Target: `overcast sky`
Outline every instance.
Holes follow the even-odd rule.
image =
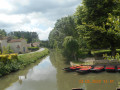
[[[81,1],[82,0],[0,0],[0,29],[4,29],[8,32],[13,31],[34,31],[38,33],[39,35],[40,40],[47,40],[50,32],[52,30],[57,19],[61,19],[60,18],[65,16],[72,15],[75,11],[77,6],[80,5]]]

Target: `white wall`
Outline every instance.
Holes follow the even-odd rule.
[[[9,43],[11,48],[15,53],[20,53],[18,52],[24,53],[28,52],[27,44],[26,40],[23,39],[21,42],[17,42]],[[20,47],[21,48],[17,48],[18,44]],[[25,52],[24,50],[25,48]]]
[[[7,45],[7,40],[0,40],[1,44],[1,47],[0,47],[3,52],[3,47],[5,47],[6,49]]]

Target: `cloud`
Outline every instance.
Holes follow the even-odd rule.
[[[52,30],[57,19],[61,19],[60,18],[65,16],[72,15],[75,11],[76,7],[81,3],[81,0],[0,0],[0,29],[4,29],[8,32],[13,31],[35,31],[39,34],[39,38],[42,40],[44,40],[48,39],[49,34],[51,30]]]

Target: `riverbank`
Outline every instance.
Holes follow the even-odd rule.
[[[49,50],[48,49],[44,49],[43,51],[32,53],[30,53],[18,56],[18,58],[14,60],[9,61],[8,59],[8,61],[4,63],[5,62],[0,62],[0,77],[8,74],[12,72],[14,72],[24,68],[28,65],[35,62],[40,59],[46,56],[47,54],[48,56]]]

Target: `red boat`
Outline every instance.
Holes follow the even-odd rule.
[[[104,66],[100,65],[102,66],[98,65],[100,66],[94,66],[94,68],[89,71],[95,72],[99,72],[104,71]]]
[[[105,67],[105,70],[108,72],[115,72],[116,70],[115,66],[113,65],[109,65]]]
[[[117,65],[117,71],[120,72],[120,65]]]
[[[79,65],[75,66],[73,66],[65,68],[62,69],[65,71],[70,72],[75,71],[81,68],[81,66]]]
[[[92,66],[82,66],[82,68],[78,70],[75,71],[82,74],[87,73],[91,70],[89,69],[92,69]]]

